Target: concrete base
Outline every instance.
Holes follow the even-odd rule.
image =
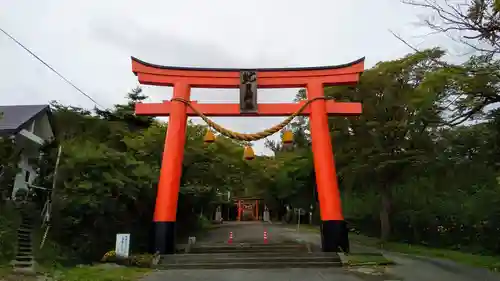
[[[325,252],[344,252],[349,253],[349,249],[348,230],[345,221],[323,221],[321,226],[322,250]]]
[[[153,230],[152,232],[153,236],[151,241],[154,243],[151,248],[151,253],[154,254],[158,253],[161,254],[175,254],[175,222],[153,222]]]

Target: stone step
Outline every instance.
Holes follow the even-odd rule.
[[[238,246],[277,246],[281,245],[282,246],[303,246],[306,244],[293,241],[287,241],[278,243],[272,242],[265,243],[261,242],[249,242],[233,240],[234,241],[230,244],[226,242],[212,243],[210,243],[196,242],[195,246],[229,246],[233,247]]]
[[[196,255],[191,255],[194,257],[170,257],[162,259],[161,262],[163,264],[195,264],[203,263],[201,264],[214,263],[273,263],[277,262],[282,263],[290,262],[293,263],[302,262],[306,263],[313,262],[340,262],[340,258],[331,256],[316,256],[312,255],[306,256],[257,256],[249,257],[243,255],[239,257],[232,256],[226,257],[221,257],[211,258],[207,256],[201,257],[196,257]]]
[[[18,252],[21,251],[25,252],[28,251],[32,251],[32,246],[30,245],[19,245],[19,243],[17,248]]]
[[[181,260],[204,259],[208,259],[241,258],[262,258],[285,257],[301,257],[305,258],[310,257],[319,257],[332,258],[339,259],[339,255],[333,252],[329,253],[325,252],[316,252],[312,253],[304,252],[249,252],[245,253],[231,252],[229,253],[189,253],[185,254],[163,255],[161,259],[168,260]]]
[[[16,256],[17,257],[32,257],[34,256],[30,253],[26,252],[18,252]]]
[[[230,249],[228,250],[237,249],[250,249],[248,248],[257,249],[304,249],[308,247],[304,244],[277,244],[279,243],[273,244],[240,244],[234,243],[236,244],[198,244],[192,245],[191,249]]]
[[[194,248],[190,249],[189,253],[255,253],[270,252],[274,252],[288,254],[307,252],[307,248],[265,248],[259,247],[237,248],[226,248],[222,247],[218,248],[211,248],[207,247],[205,248]]]
[[[32,223],[22,223],[18,226],[21,228],[33,229],[34,227]]]
[[[33,256],[29,255],[25,255],[19,256],[20,255],[16,256],[15,260],[21,262],[29,262],[33,261]]]
[[[25,235],[31,235],[32,231],[32,229],[20,228],[16,231],[18,231],[18,234]]]
[[[18,247],[23,248],[31,248],[32,244],[31,246],[31,241],[18,241],[17,244]]]
[[[31,253],[18,253],[15,258],[16,260],[23,261],[29,261],[33,259],[33,254]]]
[[[31,238],[31,232],[27,232],[23,231],[25,232],[21,231],[21,232],[18,231],[17,235],[18,237]]]
[[[308,262],[297,261],[299,262],[291,261],[276,261],[272,262],[234,262],[230,263],[216,262],[206,263],[208,262],[201,263],[179,264],[162,264],[157,266],[158,269],[254,269],[277,268],[320,268],[341,267],[343,263],[339,262],[318,261]]]
[[[227,243],[221,244],[223,243],[217,244],[201,244],[197,243],[191,246],[199,247],[203,247],[224,248],[243,248],[260,247],[264,247],[268,248],[279,247],[288,248],[299,247],[303,247],[307,245],[305,244],[285,244],[277,243],[261,244],[257,244],[235,243],[230,243],[232,244]]]
[[[31,238],[30,236],[17,235],[19,236],[17,238],[20,243],[23,242],[23,243],[27,243],[31,244],[32,239]]]
[[[296,247],[307,247],[307,244],[303,243],[294,242],[288,241],[289,242],[271,243],[261,243],[232,241],[234,242],[230,244],[226,242],[210,243],[196,242],[196,244],[190,246],[190,248],[194,248],[217,247],[247,247],[252,246],[254,247],[263,246],[267,247],[270,246],[272,247],[278,245],[289,247],[295,246]],[[190,245],[186,244],[177,244],[175,249],[179,252],[183,252]]]
[[[24,254],[25,255],[29,255],[33,252],[32,251],[31,249],[26,250],[22,249],[24,250],[18,250],[18,255]]]
[[[33,261],[13,261],[12,264],[15,267],[24,268],[28,267],[32,267],[34,265]]]

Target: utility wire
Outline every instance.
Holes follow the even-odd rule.
[[[101,105],[94,99],[89,95],[82,90],[66,78],[52,67],[31,51],[20,42],[4,30],[1,27],[0,29],[4,34],[29,53],[39,61],[56,74],[67,83],[73,87],[75,89],[93,102],[98,106],[102,108],[106,108],[105,107]]]

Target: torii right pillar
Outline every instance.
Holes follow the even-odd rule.
[[[328,116],[324,100],[317,100],[311,104],[310,123],[310,127],[312,143],[312,148],[316,180],[317,191],[320,208],[320,214],[322,222],[321,231],[322,251],[327,252],[338,252],[340,248],[343,252],[349,252],[348,230],[343,215],[337,176],[336,175],[335,163],[330,134],[328,123]],[[320,82],[309,82],[306,87],[307,91],[307,98],[311,99],[324,96],[324,85]]]

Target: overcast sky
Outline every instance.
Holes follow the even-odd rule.
[[[402,4],[397,0],[346,0],[342,1],[324,0],[255,0],[251,1],[231,0],[185,0],[181,1],[93,0],[82,1],[44,0],[0,0],[0,26],[24,44],[105,107],[122,102],[127,91],[139,84],[131,71],[130,55],[152,63],[177,66],[230,67],[238,68],[312,66],[342,64],[365,56],[367,69],[379,61],[398,58],[412,51],[388,32],[392,29],[419,48],[445,44],[441,37],[417,37],[427,32],[416,24],[425,11]],[[43,104],[55,99],[64,104],[92,108],[94,103],[72,88],[0,32],[0,104]],[[258,132],[279,122],[284,118],[215,118],[223,125],[238,132]],[[238,102],[238,90],[209,90],[195,89],[191,99],[203,102]],[[258,102],[291,102],[298,89],[259,90]],[[144,92],[155,102],[171,98],[172,89],[164,87],[143,86]],[[268,153],[261,140],[255,144],[257,153]]]

